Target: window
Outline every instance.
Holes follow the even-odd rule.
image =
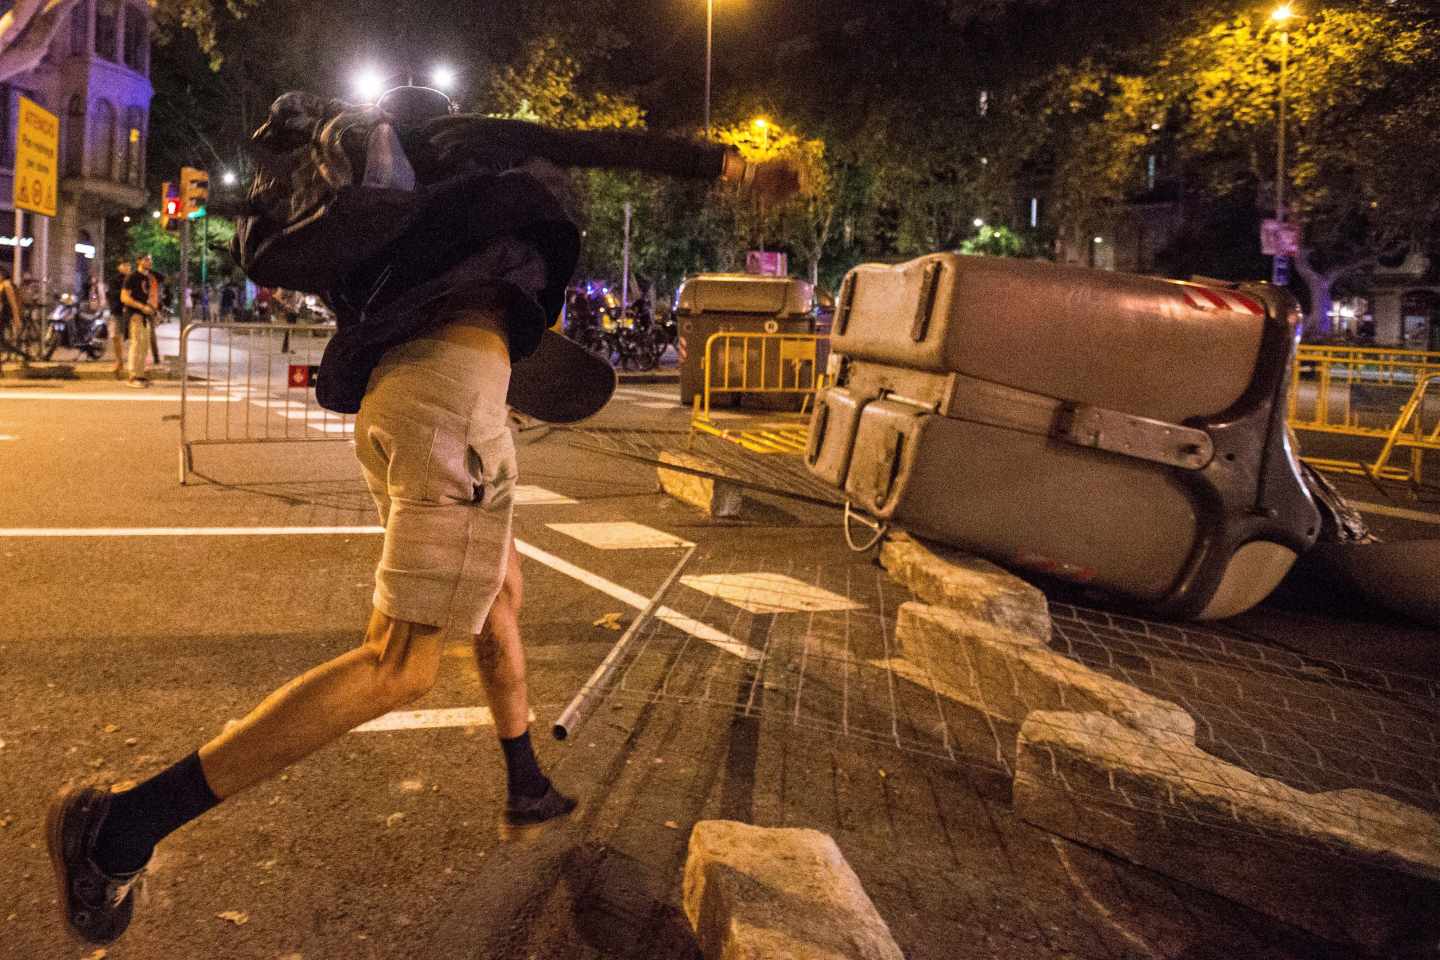
[[[116,60],[119,22],[119,0],[98,0],[96,7],[95,30],[95,53],[105,59]]]
[[[106,101],[100,100],[95,103],[91,116],[90,131],[89,172],[92,177],[117,180],[120,172],[117,162],[118,157],[116,139],[116,114],[113,106]]]
[[[126,168],[125,181],[132,185],[139,186],[143,185],[143,151],[145,135],[145,114],[140,108],[131,107],[126,114],[125,143]]]
[[[124,35],[124,64],[134,70],[143,74],[146,70],[147,34],[148,22],[144,8],[128,3],[125,8]]]
[[[77,177],[84,175],[85,101],[81,95],[77,94],[70,98],[65,119],[63,166],[64,176]]]
[[[70,19],[70,53],[74,56],[85,56],[89,51],[89,4],[81,0],[72,11]]]

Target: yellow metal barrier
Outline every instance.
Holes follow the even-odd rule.
[[[1302,458],[1317,469],[1390,480],[1420,482],[1423,451],[1439,449],[1434,435],[1426,437],[1422,425],[1427,385],[1440,375],[1440,353],[1409,350],[1301,345],[1297,351],[1288,400],[1288,423],[1294,429],[1382,440],[1385,448],[1373,463],[1306,456]],[[1411,468],[1390,467],[1389,461],[1397,446],[1411,449]]]
[[[1301,345],[1297,351],[1288,404],[1290,426],[1296,429],[1382,439],[1389,434],[1395,412],[1400,409],[1404,397],[1422,378],[1440,372],[1440,353],[1406,350]]]
[[[717,396],[784,395],[800,397],[800,414],[804,414],[824,381],[819,360],[819,347],[826,335],[722,332],[708,337],[703,358],[703,390],[695,397],[691,429],[729,440],[752,452],[764,454],[803,454],[808,441],[808,421],[796,418],[737,428],[721,428],[712,417],[712,404]]]
[[[1435,428],[1426,434],[1423,424],[1425,395],[1430,385],[1440,380],[1440,372],[1427,376],[1418,383],[1387,437],[1381,454],[1369,469],[1370,476],[1396,479],[1422,484],[1422,463],[1424,450],[1440,451],[1440,417],[1437,416]],[[1409,470],[1389,467],[1389,461],[1396,447],[1408,448],[1412,456]]]

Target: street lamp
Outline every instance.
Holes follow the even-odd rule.
[[[384,92],[385,78],[380,72],[372,67],[364,68],[352,78],[352,84],[355,91],[360,100],[367,103],[373,102]]]
[[[706,137],[710,137],[711,127],[711,85],[712,63],[713,21],[714,0],[707,0],[706,51],[704,108],[704,128]]]
[[[233,171],[227,170],[222,175],[222,183],[226,186],[234,186],[237,182],[237,176]]]
[[[1280,31],[1281,51],[1281,62],[1278,89],[1278,118],[1276,163],[1277,171],[1275,195],[1275,220],[1280,223],[1285,223],[1286,146],[1287,97],[1286,93],[1289,53],[1288,22],[1295,15],[1291,5],[1287,3],[1279,6],[1270,14],[1270,20],[1277,25]],[[1272,283],[1278,287],[1288,283],[1289,262],[1285,254],[1275,253],[1272,265]]]
[[[760,139],[760,146],[762,151],[768,150],[768,143],[769,137],[768,132],[770,124],[764,117],[757,117],[751,120],[752,128]]]
[[[454,85],[456,81],[456,71],[448,65],[438,65],[433,70],[431,76],[432,86],[444,92],[448,92]]]

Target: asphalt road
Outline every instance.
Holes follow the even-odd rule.
[[[462,644],[455,644],[438,685],[397,728],[353,732],[272,782],[233,799],[169,839],[158,852],[133,928],[108,957],[306,958],[691,957],[696,953],[678,902],[687,833],[695,820],[723,815],[769,825],[812,826],[834,834],[910,957],[1307,957],[1344,956],[1217,899],[1027,828],[1010,814],[1007,786],[987,770],[797,723],[762,724],[707,705],[706,695],[608,702],[564,745],[542,734],[684,552],[674,544],[616,547],[579,536],[635,534],[632,524],[697,545],[696,570],[840,571],[843,583],[873,582],[873,564],[846,551],[833,512],[776,500],[755,521],[713,522],[657,493],[652,469],[577,451],[552,433],[522,435],[521,480],[532,489],[516,512],[527,586],[523,619],[542,760],[587,804],[572,822],[528,846],[501,843],[494,827],[504,788],[499,752],[480,712],[483,698]],[[0,959],[92,957],[61,932],[41,831],[45,800],[61,782],[88,776],[110,783],[145,777],[189,752],[293,675],[356,644],[365,622],[378,546],[373,512],[344,441],[203,448],[196,453],[197,484],[177,483],[177,398],[173,384],[135,392],[113,382],[0,381],[0,764]],[[1305,591],[1293,587],[1245,621],[1251,633],[1346,659],[1384,656],[1390,669],[1434,671],[1434,633]],[[1368,516],[1387,537],[1437,536],[1440,505],[1349,483],[1346,492],[1386,509]],[[663,385],[627,385],[601,422],[682,428],[688,418]],[[674,656],[692,674],[691,693],[732,675],[734,657],[701,639]]]

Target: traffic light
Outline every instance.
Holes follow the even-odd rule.
[[[194,219],[205,216],[208,199],[209,180],[207,171],[189,167],[182,167],[181,174],[180,194],[182,203],[181,208],[185,217],[189,219]]]
[[[166,230],[178,231],[181,214],[181,202],[177,191],[172,183],[166,182],[162,184],[161,224]]]

